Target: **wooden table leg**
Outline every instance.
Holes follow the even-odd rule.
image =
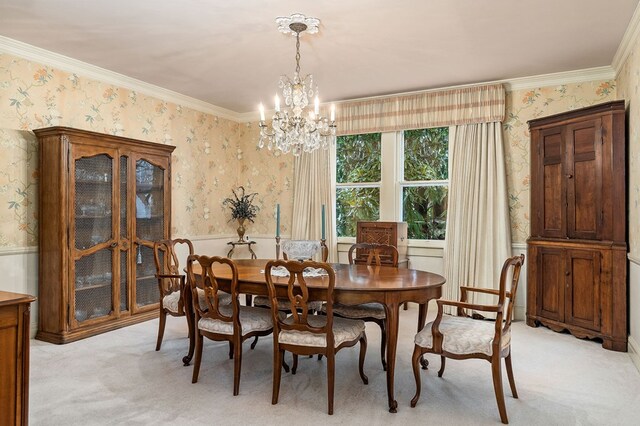
[[[387,360],[387,388],[388,396],[389,412],[396,413],[398,405],[394,395],[394,378],[396,354],[398,334],[399,324],[399,310],[400,304],[396,301],[385,303],[386,319]]]

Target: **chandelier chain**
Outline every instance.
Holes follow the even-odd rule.
[[[300,70],[300,33],[296,31],[296,69],[295,73],[296,77],[299,76]]]

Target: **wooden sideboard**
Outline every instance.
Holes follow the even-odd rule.
[[[0,291],[0,425],[24,425],[28,423],[29,347],[30,303],[36,300],[33,296],[22,294]]]

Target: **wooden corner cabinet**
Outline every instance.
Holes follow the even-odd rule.
[[[37,339],[55,343],[66,343],[156,317],[159,298],[153,252],[154,241],[168,238],[170,233],[171,203],[171,153],[176,147],[62,127],[33,130],[39,140],[39,313]]]
[[[32,296],[0,291],[0,411],[0,425],[28,425],[29,373],[30,305],[36,299]]]
[[[406,268],[408,263],[407,252],[407,234],[408,230],[406,222],[359,221],[357,224],[357,230],[356,243],[366,243],[383,244],[395,246],[398,250],[399,266]],[[366,264],[368,254],[366,250],[357,250],[354,262],[357,264]],[[381,262],[383,265],[393,263],[389,255],[381,255]]]
[[[527,323],[530,327],[542,324],[556,331],[567,330],[577,337],[602,339],[604,348],[620,351],[627,351],[627,276],[625,144],[625,101],[615,101],[544,118],[529,121],[531,136],[531,235],[528,241]]]

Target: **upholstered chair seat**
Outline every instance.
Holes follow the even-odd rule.
[[[343,317],[354,319],[358,319],[373,318],[381,320],[385,320],[386,316],[385,310],[383,304],[375,303],[368,303],[356,305],[345,305],[338,303],[334,303],[333,308],[334,314]],[[322,312],[326,312],[326,306],[322,306]]]
[[[364,321],[358,320],[353,320],[335,317],[333,321],[334,347],[338,347],[343,343],[349,341],[357,340],[365,330],[365,325]],[[323,347],[327,346],[326,334],[322,334],[293,330],[283,330],[279,332],[278,339],[281,344],[289,344],[302,346]],[[307,318],[309,326],[318,328],[326,326],[327,320],[327,316],[320,316],[312,315]],[[282,322],[289,325],[294,324],[294,319],[290,316]]]
[[[273,328],[272,314],[269,309],[239,306],[239,318],[241,326],[241,335],[243,336],[256,331],[266,331]],[[198,320],[198,329],[218,334],[233,335],[233,323],[205,317]],[[225,316],[230,316],[233,314],[231,305],[229,304],[220,307],[220,313]],[[281,314],[283,318],[286,316],[283,312]]]
[[[477,320],[467,317],[463,317],[444,315],[440,324],[439,329],[443,336],[442,350],[455,355],[468,355],[477,353],[481,353],[491,357],[493,351],[492,348],[495,332],[495,323],[491,321],[483,321]],[[430,322],[416,335],[414,340],[415,344],[423,348],[432,349],[433,345],[433,337],[432,328],[433,322]],[[501,335],[500,348],[501,350],[509,346],[511,339],[511,330],[509,329]]]
[[[254,306],[259,306],[270,307],[271,305],[268,296],[256,296],[253,300]],[[278,305],[278,310],[287,312],[290,308],[290,304],[289,299],[279,298],[277,299]],[[319,312],[322,308],[322,302],[318,301],[309,302],[309,309],[313,311]]]
[[[164,296],[162,301],[163,307],[171,312],[175,313],[179,313],[179,302],[182,295],[178,292],[174,292],[170,294],[165,296]],[[207,303],[206,305],[204,289],[197,289],[198,295],[199,305],[204,309],[206,309]],[[219,295],[221,305],[227,305],[231,303],[231,296],[228,294],[220,292]]]

